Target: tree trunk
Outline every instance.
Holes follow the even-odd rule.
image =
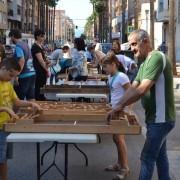
[[[109,42],[113,41],[112,40],[112,0],[109,0]]]
[[[48,19],[49,23],[48,24],[48,31],[49,29],[48,34],[49,38],[49,42],[51,42],[51,9],[49,7]]]
[[[25,1],[23,0],[22,1],[22,5],[21,12],[22,10],[21,23],[21,29],[23,33],[25,30],[24,21],[25,23],[24,17],[25,19],[25,7],[24,9],[25,3],[24,5]]]
[[[49,21],[48,14],[49,8],[48,4],[48,0],[46,0],[46,36],[47,44],[49,40],[49,36],[48,31],[49,31],[48,27]]]
[[[35,30],[35,0],[33,0],[32,3],[32,28],[31,26],[32,34]]]
[[[36,1],[38,2],[38,22],[37,27],[40,28],[40,0]]]
[[[150,37],[153,50],[154,48],[154,0],[150,0]]]
[[[168,55],[171,61],[172,61],[173,69],[173,74],[176,75],[177,75],[176,64],[175,49],[175,2],[174,0],[170,0],[169,3],[169,33],[168,48]]]
[[[53,11],[53,47],[54,47],[55,33],[55,27],[54,29],[55,23],[55,16],[56,6],[54,6]]]
[[[53,9],[51,9],[51,44],[53,40]]]
[[[94,14],[94,37],[98,36],[97,35],[97,25],[96,18],[97,18]],[[95,4],[93,2],[93,13],[95,13]]]
[[[134,0],[134,8],[135,6],[134,11],[134,28],[137,29],[138,29],[138,24],[139,10],[139,0]]]
[[[126,36],[125,38],[126,34],[125,36],[126,27],[126,23],[125,19],[126,13],[126,0],[122,0],[122,7],[121,5],[122,9],[122,24],[121,28],[122,26],[121,30],[122,38],[121,37],[122,43],[124,43],[126,42]]]

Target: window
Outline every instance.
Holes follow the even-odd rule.
[[[21,15],[21,6],[19,5],[17,5],[17,14],[20,15]]]
[[[159,12],[163,12],[164,8],[164,4],[162,0],[159,2]]]
[[[13,16],[13,14],[14,14],[12,9],[9,9],[8,14],[8,16]]]
[[[0,24],[4,23],[3,22],[3,15],[0,11]]]

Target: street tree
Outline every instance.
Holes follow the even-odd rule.
[[[134,28],[137,29],[138,29],[138,24],[139,10],[139,0],[134,0],[134,8],[135,6],[134,11]]]
[[[150,0],[150,37],[153,50],[154,48],[154,0]]]
[[[173,74],[176,75],[177,75],[176,64],[175,48],[175,2],[176,1],[172,0],[170,1],[169,2],[169,32],[168,47],[168,55],[171,61],[172,61],[173,69]]]

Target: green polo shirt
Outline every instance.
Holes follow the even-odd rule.
[[[137,81],[140,83],[145,79],[151,80],[155,82],[155,83],[151,88],[142,98],[142,104],[145,110],[145,115],[146,119],[145,119],[148,124],[150,122],[161,123],[169,121],[175,121],[175,107],[174,102],[173,81],[173,77],[171,64],[167,57],[165,57],[165,61],[163,61],[163,57],[161,53],[158,51],[152,51],[151,53],[145,60],[141,65],[136,78],[135,81]]]

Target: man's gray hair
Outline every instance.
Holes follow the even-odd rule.
[[[139,29],[135,30],[131,33],[130,34],[128,38],[129,40],[131,36],[132,38],[133,35],[137,35],[137,40],[139,41],[143,41],[145,39],[149,39],[149,35],[148,32],[142,29]]]

